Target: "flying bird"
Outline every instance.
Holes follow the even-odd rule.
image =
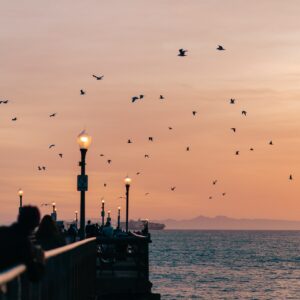
[[[49,144],[49,149],[53,148],[55,145],[56,144],[51,144],[50,146]]]
[[[140,172],[137,172],[136,175],[140,175]]]
[[[108,184],[104,183],[104,187],[108,186],[106,185]]]
[[[145,158],[149,158],[150,156],[147,154],[144,155]]]
[[[160,95],[160,98],[158,99],[163,100],[165,99],[163,95]]]
[[[182,48],[178,50],[180,51],[179,52],[178,56],[182,57],[187,56],[186,53],[187,52],[189,51],[187,50],[186,50]]]
[[[231,98],[230,100],[230,104],[235,104],[235,99]]]
[[[13,120],[11,121],[17,121],[17,117],[15,117],[11,119]]]
[[[209,199],[212,199],[212,196],[209,196]]]
[[[273,145],[272,139],[269,143],[269,145]]]
[[[171,191],[173,191],[177,188],[175,186],[173,187],[171,187]]]
[[[172,127],[168,127],[169,131],[170,130],[174,129]]]
[[[213,183],[214,186],[217,182],[217,180],[214,180]]]
[[[95,75],[91,75],[95,78],[97,79],[95,80],[102,80],[104,76],[105,75],[99,76]]]
[[[227,193],[222,193],[222,196],[225,196],[226,194]]]
[[[289,179],[289,180],[293,180],[292,174],[290,174]]]
[[[222,45],[218,45],[218,47],[216,49],[220,51],[224,51],[225,49]]]
[[[62,159],[63,158],[63,154],[61,153],[59,153],[59,155]]]
[[[103,155],[105,154],[100,154],[101,157],[105,156]]]
[[[52,113],[54,114],[50,114],[49,117],[55,117],[56,115],[56,113]]]
[[[195,116],[197,113],[197,111],[192,111],[193,116]]]
[[[38,170],[41,171],[43,169],[39,166],[38,165]]]
[[[139,97],[135,96],[133,96],[132,99],[132,103],[136,102],[135,101],[139,99]]]
[[[146,195],[145,196],[149,195],[149,192],[148,192],[144,194]]]
[[[190,147],[188,147],[190,146],[186,147],[186,151],[190,151]]]
[[[85,91],[81,89],[80,91],[80,95],[85,95],[87,93]]]
[[[230,129],[234,132],[236,132],[236,128],[232,128]]]
[[[42,168],[45,172],[46,168],[45,165],[44,167],[43,165]]]
[[[153,141],[153,137],[149,137],[148,139],[149,141]]]
[[[144,95],[142,93],[139,97],[139,99],[143,99],[144,97]]]
[[[127,142],[127,143],[131,144],[132,142],[129,138]]]
[[[250,151],[254,151],[254,148],[250,148]]]
[[[110,158],[109,160],[108,158],[107,163],[110,164],[111,162]]]
[[[243,114],[241,115],[245,115],[246,117],[247,113],[244,109],[241,113]]]
[[[235,155],[239,155],[239,151],[237,151],[236,150]]]

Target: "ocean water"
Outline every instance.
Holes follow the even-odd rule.
[[[150,246],[150,277],[153,284],[153,291],[161,293],[162,300],[175,299],[257,299],[261,300],[270,299],[300,299],[300,231],[175,231],[168,230],[151,232],[153,242]]]

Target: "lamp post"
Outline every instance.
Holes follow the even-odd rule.
[[[102,222],[102,226],[103,228],[104,224],[105,219],[104,221],[105,215],[105,200],[102,200],[102,205],[101,209],[102,207],[101,214]]]
[[[76,228],[78,228],[78,211],[75,211],[75,218]]]
[[[107,222],[111,222],[111,215],[110,217],[111,211],[110,210],[108,211]]]
[[[80,239],[84,239],[85,237],[85,193],[88,189],[88,177],[85,173],[85,165],[86,165],[85,161],[86,155],[88,148],[91,143],[91,136],[90,136],[84,131],[79,134],[77,141],[79,145],[81,154],[81,162],[80,160],[79,165],[81,168],[81,173],[77,178],[77,190],[80,191]]]
[[[129,190],[132,179],[127,176],[124,180],[126,189],[126,232],[128,232],[128,224],[129,208]]]
[[[56,221],[57,219],[56,204],[54,201],[52,204],[52,214],[51,215],[53,220]]]
[[[120,216],[121,208],[119,205],[118,210],[118,214],[117,225],[117,229],[120,229]]]
[[[19,195],[19,213],[20,213],[22,206],[23,191],[22,189],[19,189],[18,193]]]

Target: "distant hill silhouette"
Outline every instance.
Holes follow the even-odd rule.
[[[155,222],[163,223],[166,225],[166,229],[209,229],[238,230],[300,230],[300,221],[279,220],[265,219],[240,219],[230,218],[225,216],[207,217],[203,216],[199,216],[191,219],[181,220],[175,220],[171,219],[161,220],[156,220]]]

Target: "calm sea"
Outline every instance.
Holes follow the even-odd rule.
[[[153,291],[161,293],[162,300],[173,299],[267,299],[300,299],[300,231],[170,231],[172,230],[152,232],[152,243],[150,247],[151,279],[154,285]]]

